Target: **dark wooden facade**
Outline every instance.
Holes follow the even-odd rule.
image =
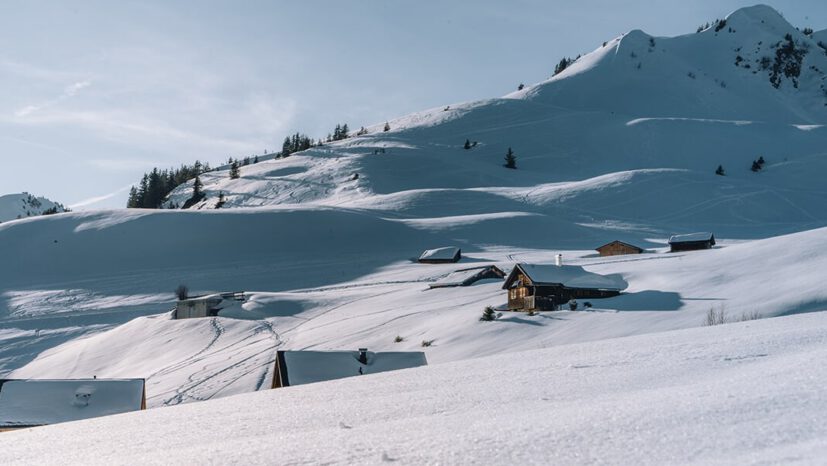
[[[517,263],[505,283],[504,288],[508,290],[508,310],[532,311],[530,310],[545,311],[558,310],[559,306],[567,303],[572,299],[595,299],[612,297],[620,294],[619,290],[568,287],[561,283],[536,283]]]
[[[600,256],[609,256],[633,254],[640,254],[644,252],[643,249],[633,245],[616,240],[599,247],[595,250],[599,252]]]
[[[674,241],[670,240],[670,252],[675,252],[711,249],[716,244],[714,235],[710,235],[710,237],[706,239],[687,241]]]

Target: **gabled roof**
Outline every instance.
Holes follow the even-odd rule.
[[[595,250],[599,251],[601,249],[608,246],[615,244],[620,244],[636,250],[643,253],[644,249],[634,245],[617,240],[615,240],[598,247]]]
[[[359,359],[360,351],[278,351],[277,358],[277,369],[281,378],[281,386],[290,386],[319,382],[355,376],[416,367],[428,365],[424,352],[367,352],[367,364],[362,364]]]
[[[519,270],[528,277],[534,285],[553,285],[564,286],[568,288],[580,288],[610,290],[621,291],[629,285],[618,275],[602,275],[584,270],[581,266],[565,265],[560,266],[554,265],[517,263],[502,288],[509,289],[516,280]]]
[[[489,266],[477,267],[458,270],[435,282],[429,285],[430,288],[435,288],[461,286],[468,286],[488,275],[498,276],[501,278],[505,276],[504,272],[496,266]]]
[[[439,248],[427,250],[423,252],[419,259],[421,261],[429,260],[433,260],[448,261],[453,259],[460,253],[460,249],[456,247],[443,247]]]
[[[695,233],[686,234],[678,235],[674,235],[669,238],[669,244],[691,242],[714,241],[714,234],[707,232],[697,232]]]
[[[45,425],[91,418],[140,410],[145,408],[144,379],[84,379],[62,380],[10,379],[0,380],[0,428],[10,428]]]

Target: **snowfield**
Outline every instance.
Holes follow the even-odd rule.
[[[827,312],[802,315],[540,349],[230,397],[218,400],[0,434],[5,464],[378,464],[390,462],[401,464],[820,464],[827,455],[827,407],[823,395],[823,382],[827,376]]]
[[[317,462],[650,463],[817,463],[824,454],[823,346],[827,297],[823,272],[827,267],[827,150],[827,53],[818,44],[827,31],[804,36],[769,7],[757,6],[730,14],[724,27],[667,39],[633,31],[606,43],[553,78],[499,98],[435,108],[368,127],[370,133],[241,167],[239,179],[230,179],[227,167],[201,175],[206,198],[188,210],[120,210],[75,212],[0,223],[0,376],[8,378],[146,378],[148,412],[0,435],[4,450],[17,462],[149,462],[284,463]],[[467,287],[429,289],[458,270],[495,265],[508,274],[516,263],[553,265],[559,253],[565,265],[623,285],[623,295],[591,301],[593,308],[531,315],[506,311],[502,280],[484,280]],[[276,350],[355,350],[365,346],[371,351],[424,351],[431,367],[255,394],[271,384]],[[177,285],[186,284],[193,294],[244,291],[247,298],[211,318],[176,321],[170,317]],[[713,232],[718,244],[711,250],[669,253],[669,236]],[[799,75],[775,75],[764,59],[787,47],[803,52]],[[417,264],[422,252],[443,247],[462,248],[462,260],[455,264]],[[594,249],[615,239],[644,248],[644,254],[600,258]],[[710,309],[734,322],[759,316],[762,320],[701,328]],[[173,190],[168,203],[181,206],[192,195],[193,180]],[[496,306],[503,315],[492,323],[478,320],[486,306]],[[509,146],[517,155],[517,170],[502,167]],[[759,172],[750,169],[759,156],[767,161]]]

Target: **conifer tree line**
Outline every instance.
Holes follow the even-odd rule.
[[[179,185],[203,173],[211,171],[209,164],[197,161],[192,165],[183,165],[176,169],[161,170],[154,168],[150,173],[145,173],[137,186],[133,186],[130,190],[127,204],[127,208],[160,208],[166,197]]]

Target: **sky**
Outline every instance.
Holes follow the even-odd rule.
[[[327,1],[77,1],[3,0],[0,9],[0,117],[0,195],[25,191],[59,201],[76,209],[124,206],[128,188],[154,167],[170,167],[199,160],[212,163],[277,150],[286,135],[298,131],[317,137],[327,135],[338,122],[357,128],[427,108],[504,95],[523,83],[539,82],[549,77],[560,58],[590,52],[605,41],[636,28],[659,37],[693,33],[697,26],[755,2],[729,0],[701,1],[671,0],[628,1],[582,0],[577,2],[533,0],[417,1],[361,0],[357,2]],[[795,26],[827,29],[827,1],[768,1]]]

